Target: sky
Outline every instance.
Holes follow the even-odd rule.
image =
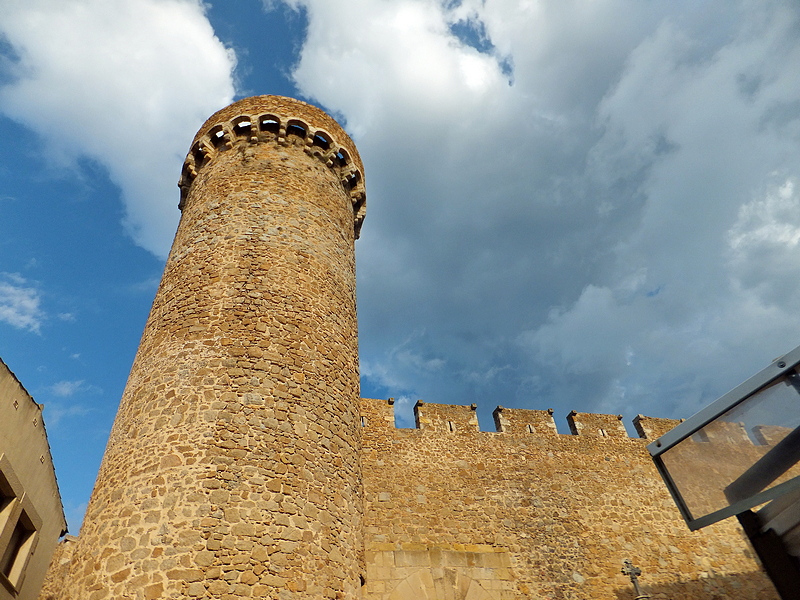
[[[365,166],[367,216],[356,248],[362,397],[396,398],[399,426],[411,426],[414,401],[478,405],[482,429],[491,430],[494,406],[553,410],[563,434],[569,410],[623,414],[628,428],[634,415],[686,418],[800,343],[800,5],[791,0],[214,0],[0,0],[0,356],[45,409],[44,416],[71,532],[76,534],[178,220],[178,178],[191,138],[207,116],[234,100],[254,94],[289,95],[318,105],[338,119],[357,144]]]

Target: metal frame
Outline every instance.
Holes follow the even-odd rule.
[[[800,488],[800,478],[793,479],[761,492],[751,497],[699,518],[693,517],[661,459],[662,454],[698,431],[715,419],[749,398],[762,389],[800,365],[800,346],[798,346],[712,403],[647,446],[658,470],[665,482],[684,519],[691,530],[696,530],[721,520],[741,513],[753,507]]]

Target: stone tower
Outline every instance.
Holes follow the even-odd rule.
[[[122,400],[77,545],[64,596],[75,600],[115,598],[352,598],[359,596],[364,571],[361,530],[362,504],[354,244],[366,209],[362,164],[353,142],[332,118],[313,106],[286,97],[262,96],[242,100],[212,115],[194,138],[180,181],[182,217]]]

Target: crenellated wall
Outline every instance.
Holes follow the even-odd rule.
[[[559,434],[551,411],[497,408],[494,413],[496,431],[480,431],[474,406],[453,406],[418,402],[415,407],[416,429],[395,429],[393,401],[361,399],[362,463],[365,500],[364,528],[367,569],[365,598],[372,600],[463,599],[508,600],[520,598],[579,600],[634,598],[633,586],[621,572],[622,560],[631,559],[642,571],[641,584],[652,597],[687,600],[716,598],[769,599],[777,597],[752,554],[737,523],[726,521],[697,532],[689,532],[653,465],[645,446],[676,425],[678,421],[639,416],[633,421],[640,438],[629,437],[619,416],[573,412],[567,418],[571,434]]]
[[[180,178],[182,217],[123,397],[78,541],[64,542],[50,571],[45,593],[63,600],[269,598],[280,600],[614,600],[634,597],[633,587],[619,569],[626,558],[642,569],[642,585],[652,598],[772,600],[776,597],[736,523],[725,522],[689,533],[644,446],[678,422],[639,416],[633,422],[640,438],[630,438],[619,416],[572,412],[567,418],[570,434],[559,434],[551,411],[496,408],[494,432],[480,431],[475,407],[417,403],[415,429],[397,429],[392,401],[359,399],[354,243],[365,214],[364,168],[354,144],[331,116],[303,102],[271,95],[242,99],[209,117],[192,141]],[[739,460],[760,456],[776,438],[776,431],[747,432],[734,422],[699,435],[688,456],[720,467],[719,478]]]

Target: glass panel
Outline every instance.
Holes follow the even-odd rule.
[[[800,475],[800,377],[795,369],[741,402],[662,454],[661,459],[693,519],[698,519],[794,478]]]

